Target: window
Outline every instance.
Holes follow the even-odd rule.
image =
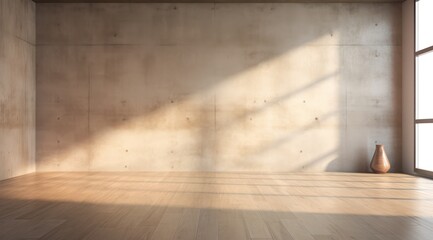
[[[433,176],[433,0],[415,0],[415,15],[416,28],[415,45],[415,82],[416,80],[415,94],[415,154],[416,164],[415,169],[422,174]]]

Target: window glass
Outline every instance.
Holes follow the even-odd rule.
[[[428,47],[433,46],[433,30],[432,32],[433,24],[433,0],[418,0],[416,3],[416,50],[418,51],[424,49]]]
[[[416,119],[433,119],[433,51],[421,55],[417,57],[416,62],[417,60],[417,70],[416,74],[417,78],[416,95]]]
[[[424,123],[422,124],[417,124],[416,131],[416,144],[417,168],[429,171],[433,171],[433,150],[432,146],[433,140],[433,123]]]

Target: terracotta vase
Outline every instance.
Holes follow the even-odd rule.
[[[373,172],[378,173],[387,173],[389,170],[391,166],[387,156],[385,152],[384,147],[383,145],[376,145],[376,149],[373,157],[370,164],[370,168],[371,168]]]

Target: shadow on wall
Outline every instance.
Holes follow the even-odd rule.
[[[400,4],[39,4],[37,18],[37,161],[38,171],[128,170],[135,171],[152,170],[259,171],[366,171],[376,142],[386,143],[395,171],[400,169],[400,24]]]

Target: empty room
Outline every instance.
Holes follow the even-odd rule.
[[[433,240],[433,0],[101,0],[0,0],[0,240],[46,240],[51,239],[126,240]]]

